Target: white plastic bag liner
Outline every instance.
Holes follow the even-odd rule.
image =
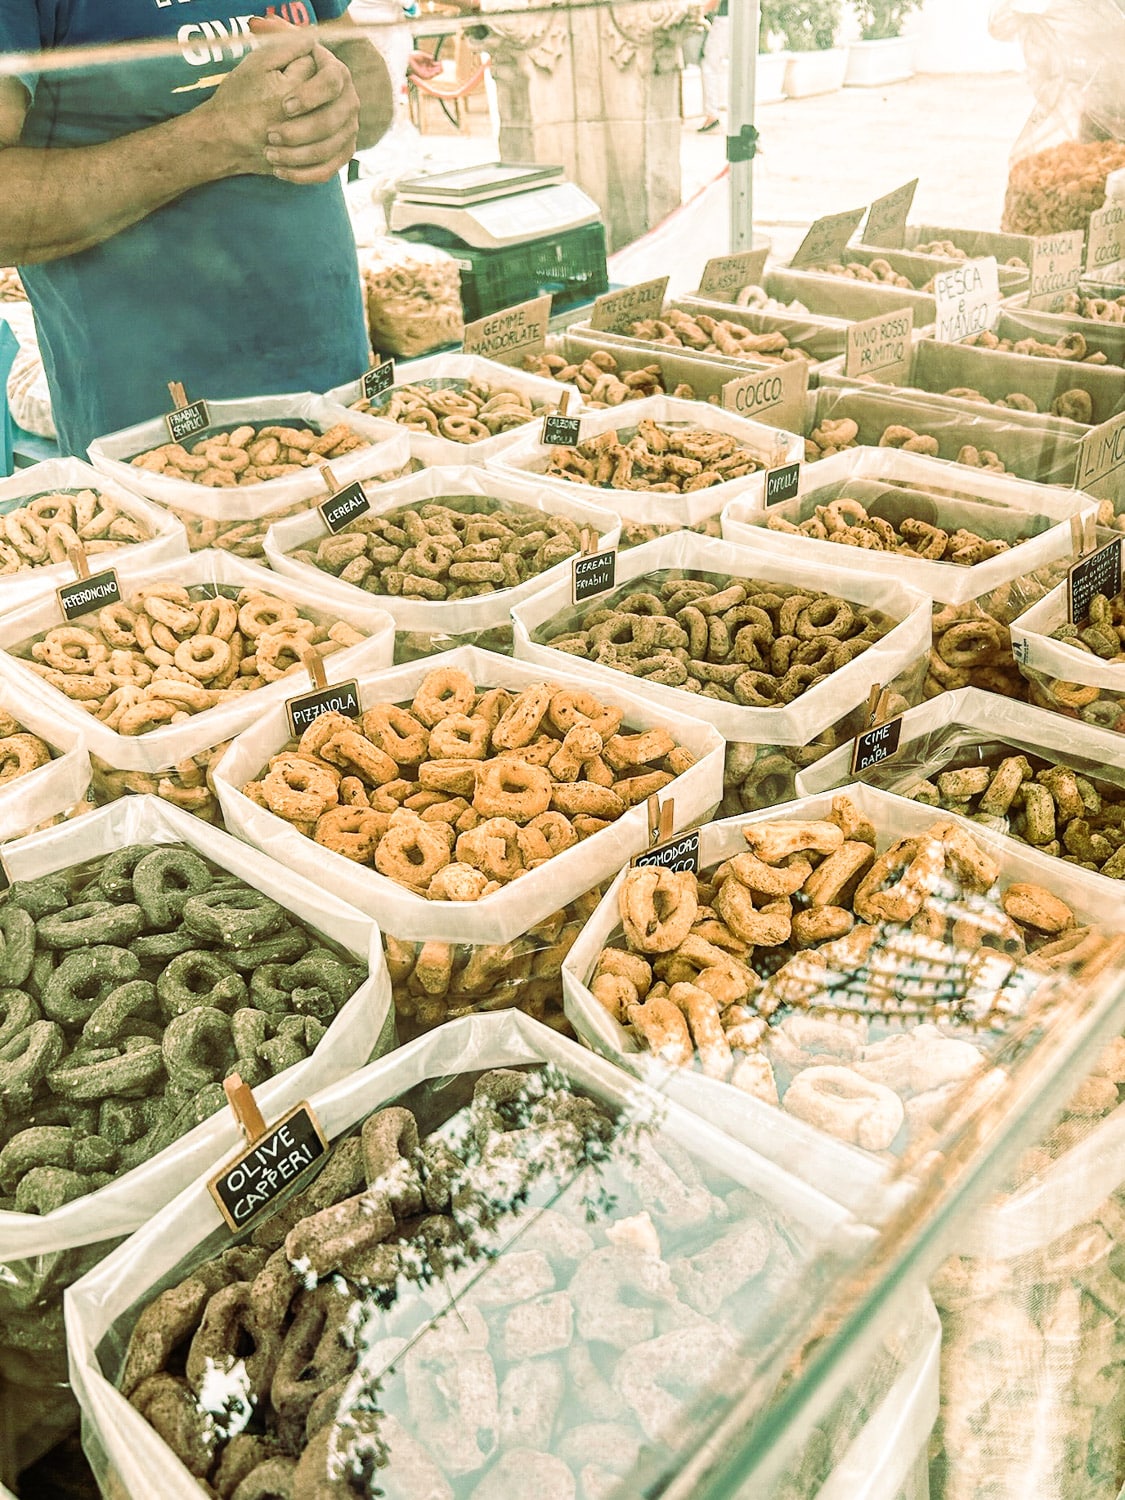
[[[725,508],[722,519],[724,538],[796,561],[819,576],[821,565],[846,566],[906,583],[942,603],[963,605],[1051,563],[1069,558],[1080,551],[1085,527],[1091,536],[1098,503],[1082,492],[1028,482],[898,450],[859,448],[843,451],[802,469],[798,497],[771,507],[768,512],[796,525],[813,514],[815,504],[828,504],[841,491],[893,520],[902,515],[923,519],[951,531],[963,527],[986,537],[1011,540],[1033,529],[1035,535],[995,557],[969,567],[906,557],[897,553],[847,548],[834,542],[769,530],[764,509],[740,497]],[[880,482],[909,487],[909,494],[881,488]],[[937,489],[964,499],[917,492]]]
[[[94,811],[75,823],[30,836],[5,847],[5,864],[12,881],[30,880],[102,857],[133,843],[184,844],[278,902],[294,917],[368,966],[368,976],[338,1013],[312,1055],[254,1090],[266,1121],[284,1113],[311,1092],[347,1075],[389,1041],[390,987],[377,925],[319,882],[314,883],[155,797],[131,797]],[[185,1186],[244,1143],[233,1114],[225,1111],[200,1124],[157,1155],[103,1187],[42,1216],[0,1211],[0,1258],[9,1262],[130,1234]]]
[[[1093,653],[1051,638],[1052,633],[1067,623],[1067,590],[1063,582],[1017,618],[1011,626],[1013,652],[1024,676],[1043,696],[1042,701],[1070,714],[1075,712],[1074,708],[1055,696],[1056,690],[1074,686],[1098,688],[1100,697],[1078,710],[1082,717],[1091,716],[1093,721],[1111,728],[1121,719],[1125,694],[1125,663],[1112,663]],[[1100,705],[1105,717],[1096,717]]]
[[[514,588],[499,589],[489,594],[448,602],[372,593],[287,554],[297,548],[313,549],[326,533],[318,512],[311,512],[273,523],[265,539],[265,556],[274,572],[315,583],[344,602],[375,601],[392,616],[397,631],[450,639],[508,626],[510,609],[553,581],[572,576],[572,558],[566,560]],[[499,502],[498,512],[503,513],[503,502],[570,519],[581,528],[589,527],[598,534],[598,550],[616,548],[620,534],[620,521],[612,512],[552,488],[463,465],[431,468],[385,486],[372,495],[371,515],[385,515],[402,507],[443,501],[448,496],[473,496]]]
[[[95,469],[185,518],[191,548],[211,546],[218,534],[302,504],[324,500],[327,491],[318,467],[256,484],[217,489],[169,477],[132,465],[131,458],[169,442],[164,420],[154,419],[96,439],[87,451]],[[328,462],[340,486],[399,472],[409,461],[409,446],[403,434],[388,435],[385,425],[309,393],[208,402],[213,431],[249,423],[259,426],[306,422],[321,434],[342,421],[371,444]]]
[[[718,1172],[765,1198],[769,1207],[789,1220],[802,1241],[796,1259],[808,1263],[820,1247],[833,1246],[842,1258],[854,1259],[869,1235],[829,1201],[786,1173],[643,1088],[598,1058],[516,1012],[457,1020],[390,1054],[309,1100],[330,1141],[421,1082],[489,1069],[549,1062],[590,1095],[642,1119],[658,1119],[661,1132]],[[199,1486],[163,1441],[107,1378],[125,1348],[129,1330],[121,1320],[139,1310],[138,1302],[190,1257],[193,1262],[224,1249],[231,1239],[202,1180],[187,1188],[174,1202],[67,1291],[65,1298],[72,1384],[83,1411],[87,1450],[105,1483],[107,1467],[123,1500],[198,1500]],[[456,1275],[442,1302],[482,1271],[477,1264]]]
[[[649,541],[617,555],[616,587],[671,569],[718,574],[729,579],[745,578],[811,588],[884,613],[897,623],[885,637],[789,704],[768,708],[743,707],[631,676],[609,666],[569,655],[533,638],[543,625],[572,607],[568,580],[546,587],[512,611],[517,659],[538,663],[550,673],[571,662],[607,686],[624,681],[631,691],[672,711],[707,720],[727,742],[803,746],[866,700],[873,683],[888,684],[929,652],[931,612],[928,598],[900,582],[871,577],[840,567],[835,560],[814,572],[790,559],[752,551],[750,547],[682,531]],[[589,609],[601,607],[612,594],[590,601]]]
[[[751,508],[764,505],[765,471],[804,458],[804,438],[706,404],[657,395],[617,407],[581,413],[581,442],[611,430],[634,430],[639,422],[646,419],[663,425],[688,426],[731,435],[765,466],[762,470],[700,490],[679,494],[640,490],[619,490],[542,476],[555,450],[542,442],[539,425],[522,435],[489,465],[501,472],[513,472],[577,495],[591,503],[608,507],[627,520],[644,525],[695,526],[720,513],[724,506],[737,497]]]
[[[154,566],[187,552],[187,537],[183,525],[163,508],[150,504],[129,489],[95,471],[91,466],[75,458],[58,458],[16,470],[9,478],[0,481],[0,516],[15,510],[33,498],[56,491],[97,490],[111,499],[118,508],[144,525],[151,535],[148,541],[124,544],[91,555],[91,571],[118,565],[126,556],[135,566]],[[0,577],[0,614],[16,608],[34,597],[53,592],[57,586],[72,581],[75,573],[69,562],[33,567]]]
[[[269,707],[311,688],[309,674],[303,667],[262,688],[239,694],[218,706],[138,736],[118,734],[36,674],[11,650],[63,622],[53,594],[0,619],[0,681],[44,704],[82,732],[92,754],[113,768],[156,773],[233,737]],[[346,604],[313,582],[290,580],[265,568],[216,550],[194,553],[158,567],[134,567],[128,558],[117,566],[122,596],[127,605],[137,589],[162,583],[191,587],[212,585],[259,589],[290,601],[326,622],[343,621],[366,634],[365,640],[324,657],[327,679],[337,682],[390,663],[393,653],[393,623],[385,611],[359,596]]]
[[[44,765],[0,786],[0,843],[17,838],[47,820],[71,813],[86,795],[91,779],[91,768],[85,741],[79,730],[8,682],[0,681],[0,709],[15,717],[24,730],[42,738],[54,752],[54,758]]]
[[[670,1067],[633,1040],[587,988],[599,956],[620,930],[618,898],[625,871],[612,884],[563,963],[564,1009],[580,1039],[775,1162],[784,1165],[858,1215],[879,1221],[894,1193],[887,1164],[726,1083],[686,1068]],[[845,788],[846,794],[875,827],[880,852],[896,839],[922,833],[940,819],[953,818],[1000,861],[1002,885],[1022,880],[1045,886],[1072,906],[1078,923],[1097,922],[1112,932],[1124,928],[1120,896],[1103,877],[1045,855],[980,825],[855,782]],[[700,831],[699,869],[708,870],[747,847],[742,829],[765,821],[824,819],[830,814],[834,792],[829,792],[705,826]]]
[[[433,940],[477,945],[507,943],[614,874],[648,846],[648,815],[644,804],[630,808],[609,827],[576,844],[488,896],[473,902],[432,901],[414,894],[372,868],[359,865],[307,838],[288,822],[246,798],[240,791],[291,738],[283,706],[264,714],[232,743],[212,772],[227,828],[294,870],[347,891],[349,901],[377,918],[384,932],[415,942]],[[696,757],[696,763],[666,786],[661,796],[675,799],[675,832],[708,815],[721,799],[722,741],[714,729],[685,714],[670,712],[626,691],[625,684],[595,682],[576,662],[574,671],[550,671],[551,682],[595,692],[604,703],[623,708],[622,733],[663,727]],[[462,647],[418,662],[359,676],[361,710],[380,703],[408,704],[429,673],[446,669],[463,670],[479,688],[504,687],[516,693],[545,679],[539,667],[472,647]]]
[[[998,742],[1079,770],[1085,775],[1110,779],[1125,786],[1125,738],[1091,725],[1065,720],[1055,713],[970,687],[944,693],[904,713],[899,748],[894,756],[861,774],[864,780],[885,790],[903,795],[920,780],[931,777],[968,746],[983,742]],[[798,796],[812,796],[852,781],[850,745],[832,753],[799,773],[797,780]]]
[[[577,414],[582,404],[578,389],[480,356],[458,353],[443,353],[413,361],[393,386],[373,399],[369,411],[362,413],[375,423],[384,438],[403,433],[406,429],[394,420],[379,415],[389,404],[396,387],[434,383],[436,388],[461,388],[463,382],[478,381],[488,385],[494,394],[516,390],[545,405],[550,413],[558,410],[564,392],[570,396],[570,414]],[[408,431],[411,456],[426,465],[482,464],[509,448],[525,429],[515,427],[472,443],[463,443],[429,432]],[[363,396],[361,379],[331,390],[325,399],[348,409]],[[542,417],[532,420],[536,432],[542,428]]]

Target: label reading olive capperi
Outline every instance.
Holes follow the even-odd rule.
[[[207,404],[203,399],[177,408],[166,414],[164,418],[171,442],[181,444],[207,430],[212,425]]]
[[[1112,599],[1121,592],[1122,574],[1122,538],[1117,538],[1106,546],[1071,567],[1067,577],[1068,622],[1078,625],[1088,619],[1092,600],[1098,593]]]
[[[613,589],[615,585],[616,560],[617,554],[614,548],[602,552],[574,557],[573,562],[573,582],[572,597],[575,604],[603,594]]]
[[[851,772],[855,775],[890,758],[898,751],[902,729],[902,718],[898,717],[856,736],[854,743]]]
[[[327,529],[334,534],[339,532],[350,523],[370,511],[371,507],[361,482],[356,481],[331,495],[317,506]]]
[[[335,712],[353,718],[360,712],[359,691],[357,680],[348,680],[311,691],[288,700],[286,705],[293,734],[298,737],[324,713]]]
[[[631,862],[634,869],[648,867],[668,870],[674,873],[688,872],[697,873],[699,866],[699,832],[697,828],[679,835],[672,839],[656,846],[635,857]]]
[[[120,586],[115,570],[108,569],[60,586],[56,591],[61,611],[67,621],[72,621],[91,611],[121,602]]]
[[[208,1187],[229,1227],[239,1230],[272,1203],[328,1151],[328,1145],[313,1111],[306,1102],[301,1102],[232,1162],[209,1180]]]
[[[392,387],[395,381],[395,365],[393,360],[387,360],[364,373],[362,380],[362,396],[369,401]]]

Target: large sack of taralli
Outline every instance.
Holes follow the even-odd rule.
[[[460,343],[464,330],[459,271],[455,256],[435,246],[384,236],[360,250],[360,265],[365,291],[368,328],[373,348],[383,356],[394,355],[415,358],[447,345]]]
[[[1014,619],[1057,584],[1084,551],[1093,550],[1097,502],[1084,493],[980,471],[969,474],[958,464],[898,450],[858,448],[842,451],[802,470],[797,497],[764,510],[740,500],[723,511],[723,537],[801,566],[813,574],[824,565],[849,567],[911,586],[934,600],[933,639],[925,696],[969,685],[1015,697],[1027,694],[1013,655],[1009,628]]]
[[[90,748],[99,798],[153,792],[209,820],[217,811],[207,774],[215,751],[255,719],[262,708],[306,691],[312,685],[305,657],[319,654],[330,682],[345,680],[357,669],[389,665],[393,654],[393,621],[378,605],[359,596],[343,603],[313,582],[290,579],[221,551],[209,549],[158,567],[118,566],[122,603],[102,607],[64,625],[56,599],[50,594],[0,618],[0,681],[77,730]]]
[[[1090,214],[1106,204],[1106,175],[1125,166],[1125,106],[1119,85],[1125,58],[1125,15],[1115,0],[1047,0],[1031,6],[1019,0],[1002,0],[994,6],[991,25],[994,36],[1021,43],[1036,105],[1013,150],[1002,224],[1003,230],[1039,236],[1087,227]]]
[[[710,723],[726,742],[722,812],[732,815],[792,797],[796,772],[867,727],[873,685],[885,690],[887,711],[898,711],[919,700],[930,641],[930,601],[899,582],[825,564],[816,570],[736,544],[680,531],[618,554],[615,589],[575,607],[567,581],[556,581],[513,610],[516,656],[551,674],[565,665],[576,665],[602,683],[623,680],[642,698]]]
[[[390,990],[376,924],[336,896],[156,798],[132,798],[90,813],[80,821],[5,845],[4,863],[11,885],[1,897],[0,1063],[0,1390],[26,1393],[26,1411],[37,1412],[37,1391],[56,1415],[68,1413],[61,1299],[62,1289],[239,1141],[238,1126],[226,1108],[222,1079],[235,1070],[256,1087],[263,1109],[280,1115],[307,1093],[342,1076],[389,1043]],[[39,1437],[34,1421],[16,1448],[22,1464],[34,1458]]]
[[[534,1492],[557,1497],[642,1493],[694,1449],[698,1432],[688,1415],[707,1394],[716,1413],[757,1377],[764,1407],[777,1392],[763,1353],[795,1343],[871,1238],[831,1201],[587,1052],[519,1015],[465,1018],[410,1044],[311,1100],[334,1152],[312,1186],[237,1241],[224,1229],[203,1183],[197,1183],[67,1295],[73,1377],[83,1406],[85,1447],[105,1494],[115,1500],[192,1500],[205,1482],[213,1495],[248,1494],[524,1497]],[[936,1410],[936,1321],[927,1297],[916,1289],[890,1302],[862,1359],[853,1360],[809,1443],[803,1433],[787,1444],[777,1496],[842,1496],[863,1455],[899,1476],[915,1467]],[[334,1358],[309,1358],[307,1326],[321,1334],[324,1306],[361,1332]],[[237,1347],[239,1318],[219,1315],[253,1297],[256,1329],[277,1329],[264,1360]],[[187,1360],[169,1360],[164,1330],[175,1307]],[[355,1249],[357,1209],[366,1204],[364,1248]],[[420,1227],[409,1205],[424,1196],[430,1208]],[[331,1216],[345,1229],[330,1242],[322,1232]],[[254,1411],[253,1435],[234,1413]],[[288,1257],[304,1265],[304,1291]]]
[[[9,478],[0,481],[0,613],[6,612],[75,578],[68,552],[81,545],[91,561],[91,571],[114,565],[126,555],[133,565],[157,565],[187,552],[187,536],[181,523],[165,511],[76,459],[64,457],[17,469]]]
[[[386,943],[400,1028],[405,1034],[465,1013],[516,1006],[561,1025],[561,960],[597,899],[594,891],[650,843],[650,797],[672,804],[674,832],[710,814],[721,798],[722,740],[711,726],[587,675],[581,665],[550,671],[468,646],[439,656],[359,677],[359,714],[327,714],[294,740],[283,709],[272,710],[235,740],[213,772],[227,828],[308,878],[327,881],[379,921]]]
[[[408,470],[409,446],[358,412],[351,412],[309,392],[208,403],[211,427],[183,444],[170,443],[164,420],[156,419],[100,437],[90,445],[89,458],[95,469],[168,510],[185,525],[191,551],[215,547],[245,558],[261,557],[263,537],[273,519],[324,501],[331,490],[322,469],[327,463],[334,481],[340,488],[359,480],[374,486]]]

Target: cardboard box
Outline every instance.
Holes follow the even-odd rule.
[[[1001,269],[1011,271],[1015,277],[1021,277],[1023,285],[1018,290],[1025,291],[1029,276],[1029,269],[1021,271],[1019,267],[1009,267],[1005,264],[1011,257],[1019,258],[1029,268],[1034,239],[1028,235],[927,225],[915,225],[906,227],[903,246],[887,247],[864,239],[855,249],[872,250],[884,255],[887,248],[918,254],[917,246],[941,240],[952,242],[968,259],[994,255]],[[946,266],[957,263],[950,258],[934,256]]]

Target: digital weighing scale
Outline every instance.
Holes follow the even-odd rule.
[[[391,232],[414,231],[413,238],[430,238],[421,232],[437,228],[478,250],[499,249],[565,233],[602,220],[598,206],[575,184],[563,179],[563,167],[494,162],[400,181],[390,215]],[[441,236],[434,236],[432,243],[447,244]]]

